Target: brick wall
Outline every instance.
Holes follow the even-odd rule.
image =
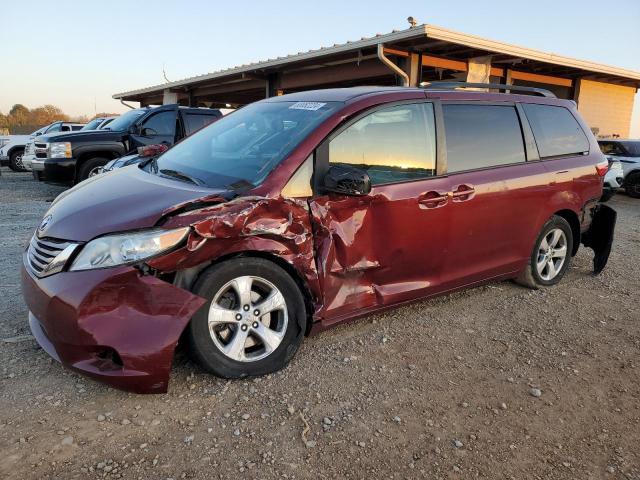
[[[635,88],[587,80],[581,80],[577,102],[579,111],[589,126],[593,129],[598,129],[597,137],[609,137],[616,135],[626,139],[629,135],[635,92]]]

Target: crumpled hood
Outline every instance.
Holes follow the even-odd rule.
[[[45,216],[46,221],[44,228],[38,227],[38,236],[74,241],[87,241],[104,234],[153,227],[166,212],[190,202],[199,200],[204,201],[221,202],[220,195],[229,195],[227,191],[201,187],[195,185],[150,174],[133,166],[93,177],[62,193],[54,202]]]

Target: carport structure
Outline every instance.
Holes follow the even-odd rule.
[[[115,99],[138,102],[142,105],[173,103],[194,106],[240,106],[271,96],[311,89],[365,85],[396,85],[417,86],[422,82],[438,80],[464,80],[541,87],[552,90],[559,98],[575,99],[581,112],[596,133],[603,137],[615,135],[628,136],[635,93],[640,86],[640,72],[562,56],[494,41],[429,25],[419,25],[403,30],[259,62],[234,67],[198,76],[113,95]]]

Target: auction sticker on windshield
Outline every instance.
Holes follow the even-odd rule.
[[[326,103],[318,102],[297,102],[295,103],[288,108],[290,109],[294,109],[309,110],[313,111],[317,110],[326,105]]]

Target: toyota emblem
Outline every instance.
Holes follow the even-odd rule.
[[[48,226],[52,219],[52,215],[50,214],[46,216],[45,216],[40,225],[38,229],[40,232],[44,231],[47,226]]]

